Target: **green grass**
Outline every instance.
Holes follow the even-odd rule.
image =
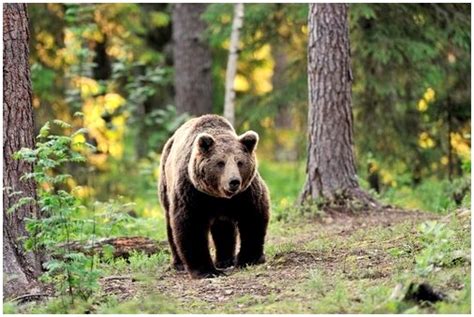
[[[462,179],[457,179],[452,183],[446,180],[442,181],[435,179],[425,179],[422,183],[415,187],[411,186],[401,186],[387,189],[381,196],[381,199],[385,202],[403,207],[404,208],[412,209],[427,210],[441,213],[445,213],[456,208],[456,205],[450,194],[456,189],[460,180]],[[470,192],[463,198],[462,206],[466,206],[470,204]]]
[[[304,164],[301,162],[283,162],[259,161],[259,172],[269,188],[271,196],[272,206],[273,211],[278,214],[284,212],[288,207],[292,206],[302,189],[304,182]]]
[[[139,314],[156,313],[167,314],[184,313],[184,311],[173,303],[169,301],[169,299],[159,294],[155,294],[148,297],[144,300],[144,299],[139,298],[124,302],[120,302],[115,298],[111,298],[107,303],[103,304],[97,309],[97,313],[102,314]]]

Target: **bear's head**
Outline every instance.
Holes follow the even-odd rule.
[[[256,175],[256,166],[257,164],[255,152],[258,141],[258,134],[253,131],[249,131],[237,137],[233,134],[225,133],[213,136],[207,133],[200,133],[195,139],[188,168],[188,172],[192,183],[198,190],[212,196],[222,198],[230,198],[247,189]]]

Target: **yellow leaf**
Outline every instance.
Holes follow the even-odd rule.
[[[427,132],[423,132],[419,135],[418,144],[419,144],[421,148],[427,149],[432,148],[435,146],[435,142],[434,141],[429,135]]]
[[[113,93],[109,93],[105,95],[105,108],[110,112],[112,112],[124,104],[125,104],[125,99],[121,96],[119,94]]]
[[[450,134],[450,141],[451,145],[456,153],[460,156],[466,159],[470,157],[470,150],[469,141],[463,138],[463,137],[460,133],[454,132]]]
[[[423,98],[425,99],[427,103],[434,101],[435,97],[435,91],[430,87],[429,87],[424,94]]]
[[[243,75],[237,74],[234,80],[234,90],[237,91],[245,92],[249,90],[250,86],[248,81]]]
[[[428,104],[424,99],[420,99],[417,105],[417,107],[418,111],[423,112],[427,110],[428,108]]]

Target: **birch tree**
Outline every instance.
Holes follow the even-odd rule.
[[[229,55],[226,72],[225,89],[224,117],[230,121],[233,126],[235,122],[235,97],[234,82],[237,70],[238,50],[239,43],[240,31],[243,25],[244,10],[244,6],[241,2],[234,5],[234,15],[233,19],[230,43],[229,50]]]

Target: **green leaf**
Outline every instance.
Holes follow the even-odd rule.
[[[50,131],[50,123],[48,122],[46,122],[40,130],[39,134],[37,138],[41,138],[41,137],[43,138],[48,136]]]
[[[22,197],[12,206],[7,210],[7,213],[12,213],[23,206],[27,204],[35,202],[35,199],[31,197]]]
[[[57,260],[52,260],[45,263],[44,266],[48,271],[52,272],[60,270],[62,270],[66,267],[65,263]]]
[[[52,121],[54,122],[53,123],[57,125],[62,128],[71,128],[71,125],[61,120],[57,119],[56,119]]]

